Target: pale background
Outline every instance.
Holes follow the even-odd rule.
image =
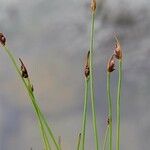
[[[81,117],[82,113],[84,88],[83,67],[84,57],[89,47],[90,23],[89,0],[0,0],[0,32],[3,32],[7,38],[7,43],[11,51],[15,54],[16,58],[21,57],[25,63],[29,71],[38,99],[43,111],[48,119],[54,132],[57,136],[61,134],[63,141],[62,146],[64,150],[75,150],[77,143],[77,136],[81,128]],[[101,6],[99,0],[98,5],[96,22],[95,59],[94,57],[95,71],[96,107],[97,109],[98,129],[101,140],[105,129],[107,114],[106,79],[106,63],[112,52],[114,47],[114,33],[118,33],[123,48],[124,56],[123,73],[124,71],[123,82],[123,90],[121,106],[121,150],[148,150],[150,146],[150,91],[150,12],[150,0],[104,0]],[[0,48],[0,150],[29,150],[31,147],[35,150],[42,150],[41,140],[36,119],[30,102],[25,91],[12,66],[7,56],[4,51]],[[91,120],[91,111],[89,106],[87,142],[86,150],[94,150],[93,145],[93,134]],[[112,91],[116,93],[117,77],[117,70],[112,74]],[[115,94],[113,94],[113,102],[115,110]]]

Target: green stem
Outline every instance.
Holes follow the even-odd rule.
[[[103,143],[103,150],[107,149],[106,148],[106,145],[108,134],[109,125],[107,125],[105,132]]]
[[[120,105],[121,93],[121,89],[122,75],[122,61],[123,60],[119,59],[119,77],[118,82],[117,97],[117,122],[116,137],[116,150],[120,150]]]
[[[85,93],[84,98],[84,102],[83,117],[82,126],[82,130],[81,135],[82,133],[81,138],[82,136],[81,140],[82,150],[84,150],[85,144],[85,133],[86,127],[87,113],[87,107],[88,93],[88,83],[89,81],[86,77],[85,80],[85,90],[84,95]]]
[[[110,72],[107,72],[107,93],[108,99],[109,113],[109,150],[112,150],[112,101],[111,97],[110,84]]]
[[[95,16],[95,12],[92,12],[92,21],[91,30],[90,45],[90,84],[91,98],[92,110],[93,126],[94,135],[95,147],[96,150],[100,150],[99,149],[98,135],[97,128],[96,117],[95,102],[94,91],[93,76],[93,57],[94,41],[94,26]]]
[[[38,116],[38,119],[41,125],[41,127],[43,126],[42,122],[42,120],[47,129],[49,134],[53,141],[57,149],[58,150],[59,150],[59,146],[54,137],[51,131],[51,130],[48,125],[38,105],[36,102],[36,100],[33,94],[33,93],[27,84],[24,78],[22,78],[22,76],[18,66],[17,65],[17,64],[12,54],[6,46],[3,46],[4,49],[8,55],[13,64],[13,65],[15,68],[15,69],[19,75],[22,80],[26,90],[27,90],[28,93],[33,105],[35,111],[37,116]],[[45,136],[43,133],[44,138],[43,136],[44,141],[46,141]]]
[[[80,148],[81,138],[81,132],[78,136],[77,146],[77,150],[81,149]]]
[[[29,78],[27,78],[28,92],[30,92],[31,93],[33,98],[31,100],[36,113],[38,119],[40,123],[40,127],[42,132],[43,139],[45,144],[45,149],[47,150],[51,150],[50,144],[45,130],[44,127],[42,119],[39,112],[39,107],[37,107],[38,103],[37,105],[36,102],[33,91],[32,90],[32,86]]]
[[[61,136],[59,136],[58,139],[58,143],[60,147],[60,150],[62,150],[61,146],[62,144]]]

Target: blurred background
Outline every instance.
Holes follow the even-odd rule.
[[[90,0],[0,0],[0,30],[7,38],[7,45],[14,54],[16,58],[22,58],[27,67],[39,102],[44,113],[48,119],[53,131],[56,136],[62,135],[62,146],[64,150],[75,150],[77,145],[77,136],[81,129],[82,112],[83,106],[84,85],[83,66],[85,56],[89,47],[90,25],[91,17],[89,7]],[[123,49],[123,88],[121,103],[121,150],[148,150],[150,146],[150,91],[150,23],[150,1],[146,0],[97,0],[97,12],[95,26],[95,45],[94,62],[95,84],[96,103],[98,123],[98,129],[101,141],[104,134],[107,117],[106,75],[106,66],[107,60],[113,52],[115,40],[114,39],[114,33],[118,33]],[[33,111],[32,106],[23,87],[6,54],[1,48],[0,50],[0,150],[30,150],[31,146],[35,150],[42,150],[42,144],[38,128],[38,124]],[[94,150],[93,146],[93,135],[91,119],[91,104],[89,100],[88,122],[86,144],[86,150]],[[115,117],[115,104],[117,80],[117,70],[111,76],[112,80],[111,83],[113,95],[113,99],[114,119]],[[115,128],[115,118],[114,120],[114,130]]]

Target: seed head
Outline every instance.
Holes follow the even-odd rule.
[[[91,9],[94,13],[96,9],[96,0],[91,0]]]
[[[86,61],[84,70],[84,74],[86,78],[88,78],[90,73],[89,62],[90,51],[89,50],[87,54]]]
[[[117,59],[122,59],[122,49],[118,39],[116,35],[115,37],[116,43],[115,47],[114,54]]]
[[[115,68],[115,64],[114,53],[110,58],[107,65],[107,71],[109,72],[113,72],[115,70],[114,66]]]
[[[6,39],[3,34],[4,33],[0,33],[0,42],[4,47],[5,45]]]
[[[19,60],[21,63],[21,73],[23,78],[28,78],[28,73],[26,68],[22,60],[19,58]]]

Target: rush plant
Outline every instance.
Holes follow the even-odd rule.
[[[122,49],[119,41],[117,37],[118,36],[115,36],[116,44],[115,49],[113,53],[108,61],[106,69],[107,75],[107,84],[108,114],[107,123],[104,136],[103,139],[103,143],[104,144],[100,145],[100,141],[98,133],[97,124],[97,118],[95,105],[95,101],[94,78],[94,72],[93,74],[94,66],[93,60],[94,56],[94,40],[95,24],[96,4],[96,0],[91,0],[90,8],[91,10],[91,30],[90,35],[89,50],[86,55],[85,63],[84,68],[84,99],[83,104],[82,125],[81,130],[78,136],[77,145],[76,149],[79,150],[85,150],[86,144],[86,133],[87,119],[88,99],[90,99],[91,104],[92,116],[93,132],[93,136],[95,147],[92,149],[98,150],[102,149],[103,150],[110,149],[108,150],[113,150],[114,145],[115,145],[116,149],[116,150],[120,150],[120,110],[121,98],[122,76]],[[19,77],[21,79],[26,91],[27,92],[37,118],[39,124],[39,128],[41,133],[41,139],[43,140],[43,144],[44,150],[51,150],[55,149],[58,150],[62,150],[63,148],[61,144],[61,137],[60,135],[57,141],[56,138],[53,133],[51,128],[49,125],[47,120],[42,112],[37,100],[36,95],[35,97],[34,87],[31,81],[31,79],[27,69],[22,59],[20,57],[17,62],[17,60],[7,46],[7,42],[5,37],[1,32],[0,35],[0,42],[3,49],[7,54]],[[115,69],[115,61],[118,61],[118,83],[116,105],[116,109],[112,108],[111,85],[111,75],[112,73]],[[113,139],[114,138],[113,131],[113,126],[112,121],[113,123],[113,119],[112,112],[115,111],[116,113],[116,143],[114,144],[112,138]],[[90,92],[90,98],[89,96],[88,98],[89,94]]]

